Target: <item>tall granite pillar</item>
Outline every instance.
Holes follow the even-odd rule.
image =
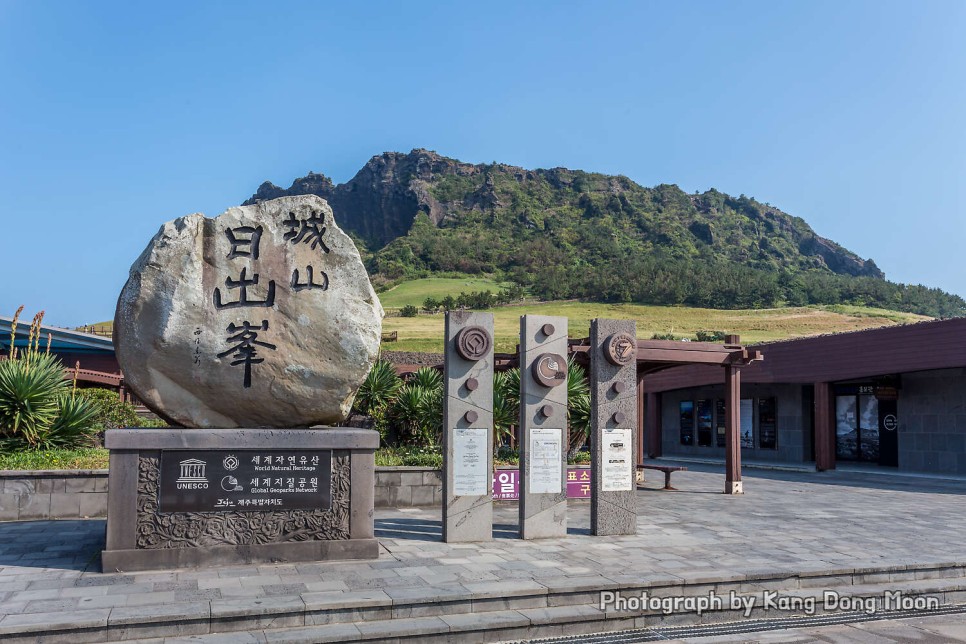
[[[638,406],[636,382],[636,357],[637,353],[636,324],[633,320],[614,320],[596,319],[591,322],[590,342],[591,444],[593,478],[591,492],[591,532],[596,535],[630,535],[636,533],[636,508],[635,461],[638,450]]]
[[[445,389],[443,421],[443,448],[444,460],[442,525],[444,542],[472,542],[492,539],[493,401],[494,352],[493,347],[493,314],[451,310],[446,314],[444,374]]]
[[[567,535],[566,460],[567,433],[567,318],[527,315],[521,318],[520,349],[520,491],[519,512],[520,534],[523,539],[562,537]]]

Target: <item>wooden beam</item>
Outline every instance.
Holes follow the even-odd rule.
[[[725,369],[726,408],[725,412],[726,440],[726,460],[725,465],[726,473],[725,494],[742,494],[740,438],[739,439],[740,423],[740,372],[736,366],[728,365]]]
[[[646,453],[646,457],[655,458],[662,456],[662,396],[658,393],[647,393],[645,398],[646,430],[646,438],[647,442]]]
[[[831,388],[828,382],[815,382],[814,387],[814,444],[816,469],[820,471],[835,469],[835,439]]]

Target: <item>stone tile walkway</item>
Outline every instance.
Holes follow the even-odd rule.
[[[884,477],[861,473],[755,472],[745,476],[745,495],[736,497],[722,496],[723,476],[709,467],[674,475],[678,492],[662,492],[657,475],[639,491],[638,536],[597,538],[589,535],[589,501],[570,502],[570,538],[527,542],[515,538],[516,504],[497,505],[494,542],[449,545],[440,541],[440,509],[401,509],[376,511],[376,533],[383,547],[378,561],[265,565],[145,573],[99,572],[98,554],[103,545],[104,521],[47,521],[0,524],[0,627],[55,613],[93,619],[110,610],[113,620],[125,612],[135,615],[203,611],[226,616],[239,605],[257,599],[280,610],[344,599],[355,603],[374,593],[394,600],[437,592],[443,598],[464,593],[517,591],[539,584],[549,587],[557,583],[573,588],[605,577],[616,582],[638,583],[652,579],[700,583],[729,575],[785,571],[789,573],[860,567],[966,562],[966,482]]]

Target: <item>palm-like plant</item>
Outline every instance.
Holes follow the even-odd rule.
[[[378,360],[373,366],[357,393],[353,406],[354,410],[363,415],[372,415],[373,412],[384,409],[393,399],[403,383],[396,373],[392,363],[384,360]]]
[[[494,448],[498,446],[510,435],[513,426],[519,422],[519,368],[496,373],[494,378],[493,397]]]
[[[585,370],[571,358],[568,361],[568,376],[567,380],[568,400],[568,424],[569,430],[568,453],[568,459],[572,460],[587,440],[590,432],[591,417],[590,392]]]
[[[439,445],[442,429],[443,380],[441,374],[435,369],[424,367],[417,370],[408,382],[398,389],[392,402],[390,414],[393,420],[402,428],[405,439],[412,443],[427,446]]]
[[[442,390],[443,384],[443,377],[439,370],[429,367],[420,367],[413,375],[408,383],[422,388],[429,391]]]

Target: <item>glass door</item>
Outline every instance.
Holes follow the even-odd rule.
[[[878,463],[880,460],[879,413],[878,401],[874,395],[868,394],[850,395],[836,396],[836,458],[843,460],[871,462]]]

